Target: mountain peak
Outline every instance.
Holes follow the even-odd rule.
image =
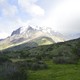
[[[18,29],[13,31],[11,35],[11,36],[20,34],[20,29],[22,28],[18,28]]]
[[[28,25],[27,30],[34,30],[33,27],[29,26]]]
[[[24,33],[29,30],[33,30],[34,29],[30,26],[23,26],[19,28],[18,29],[13,31],[11,35],[11,36],[20,34]]]
[[[11,36],[16,35],[27,33],[26,34],[28,33],[29,34],[33,33],[32,34],[34,33],[32,32],[40,31],[44,33],[51,34],[49,35],[54,35],[54,33],[56,37],[59,33],[60,35],[60,33],[55,32],[52,28],[46,27],[32,26],[33,25],[29,26],[31,25],[27,26],[23,26],[12,32]]]

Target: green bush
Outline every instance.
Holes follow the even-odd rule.
[[[30,54],[28,50],[26,51],[20,51],[20,58],[25,58],[29,57],[29,53]]]
[[[75,57],[71,56],[73,57],[63,56],[59,56],[57,57],[53,57],[53,61],[56,63],[63,64],[69,63],[67,64],[75,64],[79,61],[78,60],[76,56]]]
[[[31,67],[32,70],[38,70],[47,69],[48,68],[47,64],[46,64],[42,61],[38,61],[34,63],[33,63]]]
[[[25,70],[25,68],[21,68],[19,69],[15,72],[10,75],[9,74],[8,80],[27,80],[27,74]]]
[[[0,56],[0,64],[7,62],[11,62],[11,60],[6,56]]]

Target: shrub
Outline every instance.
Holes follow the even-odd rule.
[[[11,62],[11,61],[8,57],[4,56],[0,56],[0,64],[7,62]]]
[[[48,68],[47,64],[46,64],[42,61],[36,61],[38,62],[34,62],[31,67],[32,70],[38,70],[47,69]]]
[[[19,69],[15,72],[10,75],[9,74],[8,80],[27,80],[27,74],[24,68],[21,68]]]
[[[76,57],[72,56],[73,57],[63,56],[59,56],[57,57],[53,57],[53,61],[56,63],[65,64],[65,63],[74,64],[78,62],[78,59]]]
[[[29,57],[29,53],[30,54],[28,50],[26,51],[20,51],[20,58],[24,58]]]

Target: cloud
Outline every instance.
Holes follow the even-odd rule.
[[[12,5],[7,1],[9,0],[0,0],[0,11],[1,11],[3,16],[11,17],[16,15],[18,12],[17,6],[13,5]]]
[[[0,39],[1,39],[5,38],[9,36],[9,34],[4,32],[0,32]]]
[[[0,4],[2,4],[7,1],[5,0],[0,0]]]
[[[5,16],[11,17],[16,15],[18,11],[17,12],[17,7],[13,5],[14,6],[10,6],[10,5],[2,9],[2,13],[4,17]]]
[[[43,16],[45,12],[44,9],[43,9],[38,5],[36,4],[37,0],[18,0],[18,3],[19,5],[22,9],[23,10],[27,13],[28,13],[33,16]]]
[[[30,25],[28,24],[32,21],[30,20],[24,21],[20,19],[22,18],[18,18],[16,21],[16,25],[20,27],[21,26],[25,26]]]
[[[61,32],[71,33],[75,32],[73,33],[78,32],[80,32],[80,23],[79,25],[80,21],[80,0],[62,0],[61,2],[57,3],[57,4],[53,10],[53,6],[52,8],[49,12],[48,16],[46,16],[46,18],[43,22],[42,24],[48,26],[50,26],[54,29]]]

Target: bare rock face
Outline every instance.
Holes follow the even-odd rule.
[[[11,36],[20,34],[20,30],[21,28],[18,29],[12,32]]]

